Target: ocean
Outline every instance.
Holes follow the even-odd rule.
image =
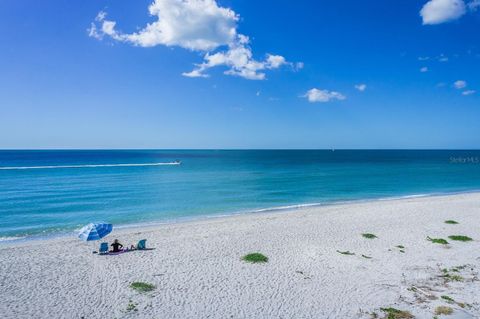
[[[0,241],[22,240],[71,235],[82,226],[93,221],[107,221],[118,227],[156,223],[165,223],[233,214],[292,208],[305,205],[322,205],[338,202],[475,191],[480,189],[480,151],[422,150],[129,150],[83,150],[13,151],[0,151]]]

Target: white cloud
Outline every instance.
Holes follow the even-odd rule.
[[[466,12],[466,8],[465,4],[463,0],[429,0],[423,7],[420,12],[424,25],[433,25],[442,23],[457,19],[464,15]]]
[[[314,102],[328,102],[332,100],[345,100],[346,98],[345,96],[338,92],[325,90],[314,88],[313,88],[308,91],[301,97],[303,97],[307,98],[309,102],[313,103]]]
[[[418,60],[421,61],[425,61],[430,59],[430,57],[426,56],[424,57],[418,57]]]
[[[304,63],[302,62],[297,62],[293,64],[292,65],[293,69],[296,71],[298,71],[304,68]]]
[[[420,72],[424,73],[429,71],[428,67],[422,67],[421,69],[420,67]]]
[[[193,70],[189,72],[183,72],[182,75],[186,77],[197,78],[201,77],[206,78],[209,76],[206,74],[201,73],[199,70]]]
[[[472,11],[476,11],[480,6],[480,0],[474,0],[470,2],[469,2],[467,6],[468,6],[468,8]]]
[[[97,15],[96,21],[102,23],[102,31],[116,40],[127,42],[143,47],[150,47],[159,45],[176,46],[192,50],[208,51],[216,48],[219,46],[228,44],[235,40],[237,36],[236,28],[239,17],[235,12],[228,8],[219,7],[214,0],[155,0],[148,8],[150,15],[156,17],[158,20],[148,24],[140,31],[129,34],[120,32],[114,29],[117,22],[106,20],[106,13],[101,11],[102,16]]]
[[[448,62],[449,60],[449,58],[443,54],[442,54],[438,57],[438,61],[441,62]]]
[[[265,79],[265,74],[263,71],[267,69],[274,69],[286,64],[288,64],[282,56],[267,54],[265,61],[257,61],[252,58],[252,51],[247,45],[243,44],[233,45],[226,51],[217,52],[213,54],[207,53],[204,57],[204,62],[196,65],[195,69],[187,73],[183,73],[184,76],[195,77],[205,77],[205,71],[213,67],[224,65],[229,68],[224,73],[228,75],[233,75],[252,80],[261,80]]]
[[[356,89],[361,92],[365,91],[367,87],[367,85],[362,83],[363,84],[358,84],[354,86],[355,88]]]
[[[462,95],[466,96],[471,95],[477,92],[474,90],[467,90],[465,91],[464,92],[463,90]]]
[[[277,68],[287,63],[284,57],[283,56],[275,55],[270,55],[270,53],[267,57],[266,61],[269,68]]]
[[[453,84],[456,89],[462,89],[466,87],[467,85],[466,81],[460,80],[458,80],[453,83],[455,84]]]
[[[286,61],[284,57],[279,55],[267,54],[264,60],[260,61],[255,60],[249,45],[250,41],[248,37],[237,32],[237,24],[240,18],[232,9],[219,6],[215,0],[154,0],[148,9],[151,16],[155,17],[156,21],[148,24],[138,32],[130,33],[124,33],[116,29],[116,21],[106,20],[106,13],[102,10],[96,17],[89,30],[89,36],[99,39],[108,36],[117,41],[129,43],[141,47],[151,47],[160,45],[181,47],[187,49],[204,53],[204,61],[196,65],[192,71],[182,73],[188,77],[208,77],[205,71],[212,67],[221,66],[229,67],[224,74],[234,75],[250,79],[265,79],[265,74],[262,70],[276,69],[286,64],[294,69],[298,69],[299,64],[295,64]]]
[[[95,21],[99,21],[99,22],[104,20],[106,18],[107,14],[105,11],[100,11],[97,15],[95,19]]]

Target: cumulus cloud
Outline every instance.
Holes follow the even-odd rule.
[[[466,87],[467,86],[467,82],[462,80],[458,80],[453,83],[455,84],[453,84],[456,89],[462,89]]]
[[[432,25],[439,24],[460,18],[462,16],[466,13],[466,6],[463,0],[429,0],[423,7],[420,12],[424,25]]]
[[[430,57],[426,56],[424,57],[418,57],[418,60],[421,61],[426,61],[430,59]]]
[[[130,34],[119,32],[115,28],[117,22],[106,20],[106,13],[102,11],[101,14],[97,15],[96,21],[102,25],[101,29],[103,33],[110,36],[116,40],[127,42],[143,47],[150,47],[159,45],[174,46],[179,46],[188,49],[206,51],[214,49],[222,45],[226,45],[234,41],[237,36],[236,28],[239,17],[235,12],[230,9],[219,7],[214,0],[155,0],[148,8],[150,15],[156,17],[157,20],[149,24],[139,31]]]
[[[148,9],[151,16],[155,17],[156,21],[148,24],[137,32],[129,33],[124,33],[118,30],[116,21],[108,20],[106,12],[102,11],[98,14],[88,31],[90,36],[99,39],[107,36],[117,41],[129,43],[136,46],[145,47],[152,47],[160,45],[169,46],[176,46],[202,53],[205,61],[196,65],[192,71],[182,73],[188,77],[207,77],[206,71],[212,67],[223,66],[227,67],[225,74],[234,75],[250,79],[260,80],[265,78],[264,70],[276,69],[286,65],[297,71],[303,65],[287,62],[283,56],[271,54],[267,54],[264,59],[259,61],[254,59],[249,38],[237,32],[237,24],[240,18],[232,9],[219,6],[215,0],[154,0]]]
[[[205,71],[213,67],[224,65],[229,68],[223,73],[230,75],[234,75],[253,80],[261,80],[265,79],[265,74],[263,71],[267,69],[275,69],[287,63],[282,56],[266,54],[267,55],[264,61],[253,60],[251,48],[243,44],[230,47],[227,51],[218,52],[213,54],[207,53],[204,57],[204,62],[196,65],[196,67],[190,72],[183,73],[184,76],[191,77],[206,77]]]
[[[367,87],[367,85],[362,83],[363,84],[358,84],[354,86],[355,88],[356,89],[361,92],[365,91]]]
[[[346,98],[344,95],[338,92],[325,90],[314,88],[313,88],[308,91],[301,97],[303,97],[307,98],[309,102],[313,103],[316,102],[324,102],[322,103],[328,102],[334,100],[345,100]]]
[[[466,96],[471,95],[477,92],[474,90],[466,90],[462,92],[462,95]]]
[[[422,67],[421,69],[420,67],[420,72],[425,73],[426,71],[427,73],[429,69],[427,68],[429,67]]]

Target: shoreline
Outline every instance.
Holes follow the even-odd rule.
[[[420,198],[452,196],[466,194],[480,194],[480,189],[473,189],[471,190],[415,194],[370,198],[346,200],[337,200],[327,201],[323,203],[318,202],[314,203],[304,203],[246,210],[206,215],[184,217],[173,219],[166,219],[162,221],[154,221],[131,224],[129,223],[117,225],[114,224],[114,230],[118,231],[129,230],[133,231],[148,228],[154,228],[167,225],[185,224],[210,220],[227,218],[245,215],[274,214],[298,211],[307,208],[323,207],[341,205],[345,205],[361,203],[374,203],[378,201],[393,201],[414,198]],[[0,248],[20,244],[25,244],[37,242],[43,242],[52,240],[56,240],[76,238],[80,228],[73,231],[52,233],[47,235],[19,236],[8,236],[0,237]]]

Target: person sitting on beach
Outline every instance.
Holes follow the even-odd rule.
[[[111,245],[113,248],[114,249],[110,252],[120,252],[123,247],[123,245],[119,243],[118,239],[115,239],[113,243]]]

